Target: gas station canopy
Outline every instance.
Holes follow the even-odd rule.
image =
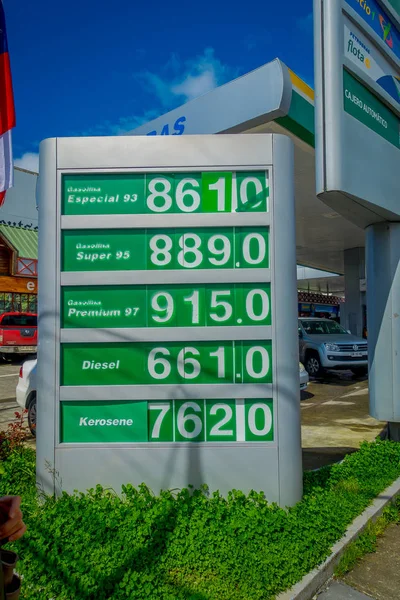
[[[337,273],[344,273],[344,250],[365,245],[364,231],[346,220],[317,199],[315,192],[314,108],[314,91],[277,58],[271,62],[255,70],[177,108],[158,118],[131,131],[126,135],[181,135],[231,133],[281,133],[291,137],[295,145],[295,173],[297,260],[298,264]]]

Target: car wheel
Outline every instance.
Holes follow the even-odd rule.
[[[320,377],[324,374],[324,370],[320,362],[319,354],[315,353],[310,353],[307,357],[305,367],[309,375],[313,377]]]
[[[368,373],[368,368],[366,367],[358,367],[356,368],[351,369],[351,370],[355,377],[363,377],[367,375]]]
[[[33,396],[28,405],[28,422],[29,428],[33,436],[36,437],[36,396]]]

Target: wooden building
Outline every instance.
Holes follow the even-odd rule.
[[[17,311],[37,312],[37,297],[38,287],[37,283],[38,267],[38,232],[29,228],[0,224],[0,312]]]

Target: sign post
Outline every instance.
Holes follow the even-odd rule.
[[[374,0],[314,0],[315,42],[316,178],[317,194],[325,203],[362,228],[377,222],[398,220],[400,212],[398,198],[398,168],[400,157],[400,16],[395,20],[384,4]]]
[[[279,135],[233,136],[170,138],[79,138],[45,140],[40,149],[39,228],[40,250],[37,461],[39,482],[48,491],[54,491],[58,479],[63,490],[84,490],[98,483],[118,489],[124,483],[145,483],[153,490],[208,484],[212,490],[263,490],[269,499],[288,506],[301,498],[302,483],[296,306],[296,268],[292,146],[289,139]]]
[[[316,172],[317,194],[328,205],[366,231],[368,333],[370,412],[375,418],[393,423],[389,429],[395,438],[400,436],[400,326],[398,317],[400,313],[400,214],[399,191],[400,143],[400,19],[398,0],[314,0],[315,32],[316,144]]]

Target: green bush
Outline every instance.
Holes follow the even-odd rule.
[[[20,493],[23,498],[23,509],[29,529],[27,534],[14,546],[22,559],[20,570],[23,575],[24,599],[29,600],[137,600],[266,600],[292,585],[327,557],[333,544],[341,537],[352,520],[364,510],[378,494],[400,475],[400,444],[379,441],[371,444],[364,443],[358,452],[347,457],[343,463],[304,476],[304,499],[291,509],[285,510],[270,504],[258,493],[245,494],[233,490],[226,499],[205,489],[199,491],[183,490],[178,493],[166,491],[155,497],[144,485],[136,489],[126,484],[120,497],[98,486],[85,494],[63,495],[59,499],[47,498],[41,504],[36,499],[34,481],[34,454],[27,450],[17,450],[3,464],[3,473],[0,479],[0,494]]]

